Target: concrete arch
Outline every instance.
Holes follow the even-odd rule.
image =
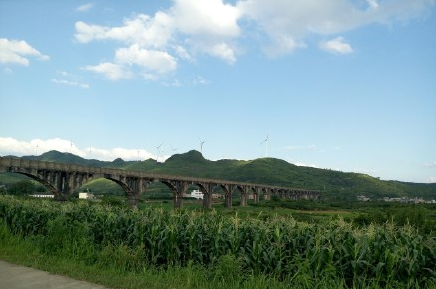
[[[134,193],[130,187],[125,183],[119,180],[113,178],[107,177],[101,177],[103,178],[111,181],[115,183],[121,187],[123,189],[127,196],[131,195],[135,194]]]
[[[41,184],[56,196],[59,195],[58,190],[52,184],[45,180],[35,175],[29,173],[23,172],[14,172],[14,173],[27,176],[28,177],[36,181]]]

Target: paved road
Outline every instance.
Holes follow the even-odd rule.
[[[0,260],[0,289],[71,289],[108,289],[108,288],[95,284],[76,280],[58,275],[54,275],[47,272],[17,265],[5,262]]]

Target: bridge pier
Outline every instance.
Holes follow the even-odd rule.
[[[256,188],[251,189],[253,190],[253,197],[254,203],[258,203],[259,201],[259,197],[260,189],[256,187]]]
[[[182,207],[182,198],[185,192],[188,187],[189,183],[184,181],[175,180],[171,180],[167,179],[169,180],[160,180],[164,183],[172,190],[173,194],[173,199],[174,209],[177,209]]]
[[[203,208],[206,209],[211,209],[212,207],[212,193],[210,192],[208,192],[203,194]]]
[[[203,184],[198,184],[203,194],[203,208],[206,209],[211,209],[212,207],[212,193],[214,188],[216,184],[212,183],[201,183]]]
[[[51,189],[55,196],[54,200],[61,201],[66,201],[70,198],[73,193],[82,183],[84,176],[81,174],[74,172],[68,172],[56,171],[54,172],[41,172],[39,175],[46,180],[45,181],[51,185],[50,188],[54,187],[55,190]]]
[[[241,195],[240,206],[244,207],[247,206],[247,194],[248,188],[244,186],[244,187],[241,188]]]
[[[224,207],[229,208],[233,207],[232,206],[233,187],[232,185],[221,185],[222,189],[223,189],[225,194],[224,195],[225,198]]]
[[[182,207],[182,195],[178,193],[172,193],[174,194],[173,197],[173,203],[174,209],[177,209]]]
[[[244,207],[247,206],[247,195],[245,194],[241,194],[241,197],[240,206]]]

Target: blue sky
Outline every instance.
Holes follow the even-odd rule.
[[[74,153],[86,158],[110,160],[120,157],[126,160],[157,158],[161,161],[173,154],[200,148],[203,141],[203,155],[210,160],[225,158],[249,160],[265,156],[279,158],[294,164],[352,172],[359,172],[386,179],[419,182],[436,182],[436,9],[434,0],[270,0],[250,0],[228,1],[219,0],[127,1],[60,1],[0,0],[0,155],[22,155],[39,154],[52,149]]]

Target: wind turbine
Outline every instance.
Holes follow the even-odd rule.
[[[173,148],[172,144],[171,147],[170,145],[171,149],[173,152],[179,150],[177,148]]]
[[[205,142],[206,141],[202,141],[199,137],[200,145],[200,152],[202,155],[202,151],[203,145]]]
[[[37,144],[36,147],[36,155],[38,155],[38,150],[39,144]]]
[[[161,149],[160,149],[164,142],[163,142],[158,146],[156,147],[158,151],[158,155],[156,159],[157,163],[158,161],[158,157],[163,155],[160,153],[162,152]]]
[[[261,144],[265,143],[265,157],[268,157],[268,146],[269,136],[268,133],[266,139],[262,142],[261,143]]]

